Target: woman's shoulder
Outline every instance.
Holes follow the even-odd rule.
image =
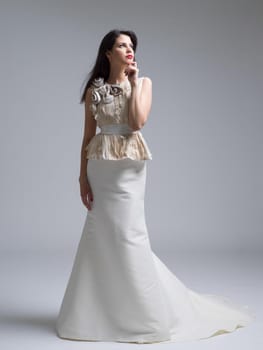
[[[143,80],[145,80],[143,79],[150,81],[151,81],[151,78],[148,76],[142,76],[138,78]]]
[[[146,76],[143,76],[139,78],[138,82],[139,90],[146,90],[151,91],[152,87],[152,79],[151,81],[150,77]]]
[[[144,84],[152,85],[152,81],[150,77],[146,76],[141,76],[143,77],[139,77],[139,81]]]

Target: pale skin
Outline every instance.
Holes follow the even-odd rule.
[[[150,78],[144,76],[140,92],[138,88],[138,75],[139,71],[137,64],[134,60],[134,55],[133,44],[129,36],[121,34],[116,40],[111,50],[105,53],[110,63],[110,73],[107,82],[111,84],[120,83],[128,78],[131,86],[131,95],[129,101],[129,108],[128,123],[132,130],[138,130],[142,128],[146,122],[151,109],[152,99],[152,82]],[[86,94],[85,103],[85,113],[84,132],[81,149],[81,160],[79,181],[80,185],[80,193],[83,204],[88,210],[92,210],[93,194],[92,189],[87,177],[87,171],[88,159],[86,159],[86,153],[85,148],[96,133],[97,122],[92,114],[89,107],[91,103],[91,89],[88,89]],[[126,57],[127,55],[131,55],[131,57]]]

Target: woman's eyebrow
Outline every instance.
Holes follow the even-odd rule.
[[[123,42],[119,42],[119,44],[128,44],[124,42]],[[129,45],[134,46],[132,43],[129,43]]]

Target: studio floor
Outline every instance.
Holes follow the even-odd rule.
[[[0,322],[0,348],[5,350],[22,349],[52,350],[59,349],[67,350],[90,349],[119,349],[143,347],[150,349],[155,348],[197,350],[232,349],[245,350],[249,349],[258,350],[263,349],[263,305],[262,301],[263,291],[263,258],[261,254],[250,253],[204,253],[181,252],[167,253],[153,248],[155,253],[161,258],[172,272],[189,288],[198,292],[224,295],[242,304],[247,305],[256,312],[257,318],[255,322],[244,328],[239,328],[235,332],[224,334],[204,340],[187,342],[164,344],[132,344],[109,342],[92,342],[63,340],[57,337],[54,327],[56,318],[72,265],[75,253],[73,249],[71,252],[2,252],[0,265],[1,279]]]

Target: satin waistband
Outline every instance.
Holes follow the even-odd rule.
[[[101,125],[101,134],[131,134],[139,132],[137,131],[133,131],[128,124],[104,124],[106,125]]]

